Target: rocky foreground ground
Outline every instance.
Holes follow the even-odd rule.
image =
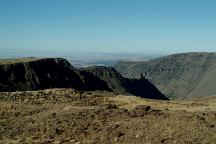
[[[121,96],[106,92],[80,92],[70,89],[48,89],[48,90],[5,93],[0,93],[0,143],[4,144],[7,143],[74,143],[78,144],[89,143],[100,143],[104,144],[115,143],[133,144],[148,143],[197,143],[216,143],[216,98],[212,97],[201,99],[186,101],[159,101],[139,98],[132,96]]]

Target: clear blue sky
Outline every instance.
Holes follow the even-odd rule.
[[[0,0],[0,53],[9,50],[23,51],[28,50],[45,52],[46,51],[83,52],[132,52],[155,53],[168,53],[194,51],[216,51],[216,0]]]

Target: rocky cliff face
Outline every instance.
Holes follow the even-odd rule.
[[[115,67],[123,76],[133,78],[139,77],[140,73],[143,73],[145,77],[151,81],[159,90],[167,96],[172,99],[183,99],[200,97],[214,95],[216,94],[216,77],[215,79],[216,71],[216,53],[184,53],[182,54],[177,54],[154,59],[148,61],[136,62],[119,62]]]
[[[86,79],[85,75],[80,75],[78,70],[72,67],[68,61],[64,59],[59,58],[53,59],[55,58],[48,58],[44,59],[39,59],[31,61],[7,64],[1,64],[0,67],[0,77],[1,75],[0,84],[0,91],[5,91],[28,90],[35,90],[49,88],[67,88],[71,87],[80,90],[84,90],[88,88],[92,90],[97,89],[101,89],[108,90],[108,88],[104,83],[103,81],[99,80],[95,77],[92,74],[92,79],[96,79],[100,85],[100,88],[92,87],[88,87],[84,81]]]
[[[120,94],[130,94],[139,96],[147,98],[162,99],[167,99],[164,95],[159,92],[156,87],[155,87],[146,80],[145,79],[139,80],[132,80],[124,78],[114,68],[102,67],[95,67],[84,69],[79,70],[72,67],[68,61],[64,59],[58,58],[48,58],[44,59],[31,59],[15,62],[0,63],[0,91],[14,91],[35,90],[51,88],[72,88],[83,91],[98,90],[113,91]]]
[[[108,87],[114,91],[115,92],[120,94],[124,94],[135,95],[140,96],[145,98],[162,99],[167,99],[157,88],[146,79],[145,78],[131,79],[126,78],[122,77],[120,73],[113,68],[111,67],[105,67],[95,66],[97,67],[93,67],[82,69],[84,70],[91,73],[97,77],[98,77],[107,83]]]

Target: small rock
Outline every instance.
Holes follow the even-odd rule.
[[[149,106],[144,105],[140,105],[134,108],[137,110],[143,110],[148,111],[152,108]]]
[[[206,119],[203,117],[197,116],[197,119],[204,121]]]
[[[116,132],[115,134],[114,132],[114,137],[119,138],[123,136],[124,135],[126,134],[122,132]]]
[[[118,138],[115,137],[114,140],[114,142],[118,141]]]
[[[212,124],[211,126],[210,124],[210,128],[214,128],[214,124]]]
[[[132,117],[143,117],[146,113],[147,115],[148,111],[152,108],[150,106],[140,105],[136,107],[131,111],[130,110],[129,115]]]
[[[110,104],[106,106],[106,109],[118,109],[117,105],[113,104]]]
[[[139,131],[136,135],[136,136],[134,137],[139,138],[143,135],[143,133]]]

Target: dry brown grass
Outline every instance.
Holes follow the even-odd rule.
[[[28,58],[23,58],[9,59],[0,59],[0,64],[11,64],[18,63],[29,62],[37,60],[41,59],[40,58],[26,57]]]
[[[162,109],[160,110],[167,109],[175,111],[184,110],[190,112],[203,112],[207,111],[210,112],[214,112],[216,109],[216,97],[214,96],[209,97],[205,98],[196,99],[192,100],[179,100],[173,101],[175,100],[169,101],[156,100],[144,99],[139,97],[133,96],[126,96],[118,95],[120,96],[110,97],[109,100],[123,107],[125,107],[129,109],[132,109],[139,105],[150,105],[157,109]]]
[[[0,143],[75,143],[79,144],[86,143],[121,143],[125,144],[156,143],[216,143],[216,98],[212,97],[188,101],[159,101],[139,98],[132,96],[116,96],[112,93],[102,92],[79,92],[69,89],[54,89],[48,90],[29,92],[0,93]]]

